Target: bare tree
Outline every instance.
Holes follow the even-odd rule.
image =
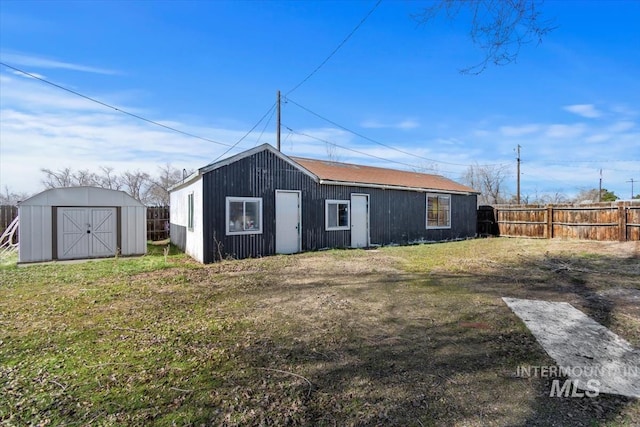
[[[159,175],[150,180],[150,184],[146,196],[147,203],[158,206],[169,206],[169,193],[168,189],[173,185],[181,181],[183,172],[167,163],[163,166],[159,167]]]
[[[333,162],[338,162],[340,161],[340,157],[338,154],[338,147],[334,144],[327,142],[326,141],[325,146],[326,152],[328,160],[329,160]]]
[[[31,196],[27,193],[22,192],[18,193],[11,191],[8,186],[5,185],[3,190],[0,194],[0,205],[15,205],[19,202],[25,200]]]
[[[507,198],[504,192],[503,186],[508,173],[508,166],[484,165],[474,164],[476,165],[470,165],[464,174],[461,179],[465,184],[480,192],[478,199],[479,205],[488,205],[501,203],[505,202]]]
[[[42,168],[41,171],[45,176],[42,181],[42,183],[46,189],[59,188],[64,187],[68,187],[73,186],[74,179],[72,170],[69,168],[59,169],[58,171],[54,171],[50,169]]]
[[[113,167],[100,166],[100,173],[95,173],[86,169],[74,171],[70,168],[60,169],[56,171],[49,169],[41,169],[45,176],[42,181],[46,189],[77,186],[93,186],[116,190],[122,190],[143,203],[164,206],[169,204],[168,188],[182,179],[183,172],[167,164],[159,168],[158,176],[152,178],[148,173],[138,170],[132,171],[126,171],[119,175],[115,173]]]
[[[114,168],[106,166],[101,166],[100,169],[102,173],[99,178],[99,186],[103,188],[116,190],[120,190],[122,186],[121,179],[118,175],[114,174]]]
[[[579,192],[574,199],[574,203],[594,203],[600,201],[605,202],[609,202],[617,200],[618,196],[612,191],[610,191],[604,188],[602,190],[599,198],[599,190],[594,188],[593,189],[583,188]]]
[[[551,21],[542,20],[539,8],[542,2],[538,0],[439,0],[433,5],[425,8],[413,17],[421,24],[426,24],[444,12],[448,20],[453,20],[466,11],[470,14],[470,27],[469,34],[474,45],[478,46],[484,52],[484,59],[478,63],[460,70],[463,74],[478,74],[482,72],[491,64],[500,66],[512,63],[516,60],[523,45],[533,42],[541,43],[543,37],[555,29]]]
[[[73,181],[73,185],[80,186],[96,186],[99,184],[99,180],[98,176],[94,173],[90,172],[87,168],[83,170],[78,170],[72,174]]]
[[[440,174],[439,167],[438,163],[421,162],[417,167],[413,168],[414,171],[419,173],[434,174]]]
[[[147,188],[150,182],[150,177],[147,173],[137,170],[132,172],[128,171],[124,172],[122,176],[122,187],[127,193],[140,202],[145,203],[146,193]]]

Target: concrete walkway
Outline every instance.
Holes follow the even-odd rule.
[[[562,303],[510,298],[502,299],[530,330],[544,349],[555,361],[562,372],[566,373],[576,387],[582,390],[593,390],[593,384],[598,384],[598,392],[640,398],[640,351],[634,348],[625,340],[590,318],[567,303]]]

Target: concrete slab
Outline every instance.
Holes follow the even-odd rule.
[[[640,351],[634,348],[626,341],[569,304],[564,303],[508,298],[502,299],[518,317],[522,320],[545,350],[556,362],[560,371],[566,374],[577,388],[584,390],[594,390],[593,384],[598,384],[598,392],[640,398]]]

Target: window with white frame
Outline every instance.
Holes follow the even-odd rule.
[[[327,231],[340,230],[350,229],[350,217],[349,212],[350,202],[347,200],[326,200],[325,205],[325,227]]]
[[[226,197],[226,235],[251,234],[262,234],[262,198],[238,197]]]
[[[427,211],[426,228],[451,228],[451,210],[450,195],[431,194],[427,194]]]
[[[193,193],[189,193],[187,202],[188,208],[188,222],[187,227],[189,230],[193,230],[194,226],[194,195]]]

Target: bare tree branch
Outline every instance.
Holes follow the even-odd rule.
[[[504,194],[503,185],[506,179],[508,172],[508,166],[495,166],[474,164],[476,165],[470,165],[461,179],[465,184],[480,192],[478,199],[479,205],[490,205],[506,202],[506,195]]]
[[[534,42],[539,44],[545,36],[556,28],[550,20],[541,20],[540,6],[543,2],[539,0],[438,0],[434,5],[426,7],[419,13],[415,14],[413,18],[423,25],[433,20],[443,12],[450,21],[457,19],[462,14],[464,10],[468,10],[470,15],[470,26],[469,35],[473,43],[484,52],[484,58],[477,64],[463,68],[459,71],[464,74],[480,74],[491,64],[499,66],[506,65],[516,61],[523,45]]]

